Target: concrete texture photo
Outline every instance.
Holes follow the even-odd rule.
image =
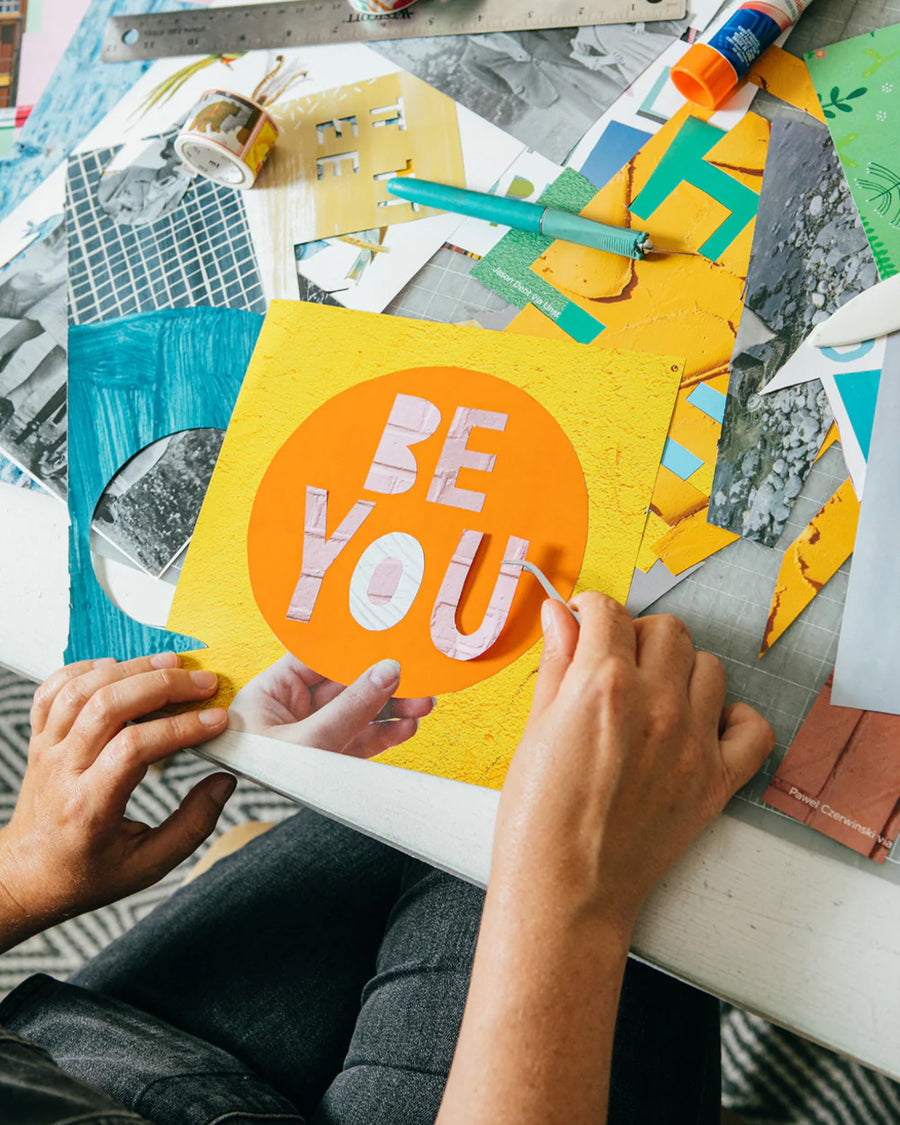
[[[776,118],[773,127],[756,228],[744,310],[732,360],[728,397],[711,498],[709,521],[769,546],[775,545],[833,418],[819,380],[763,396],[759,393],[795,351],[812,328],[828,318],[838,307],[878,280],[874,260],[827,130],[812,122]]]

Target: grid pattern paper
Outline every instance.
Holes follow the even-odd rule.
[[[504,299],[469,275],[477,260],[444,246],[429,260],[388,305],[384,312],[414,319],[424,319],[446,323],[454,323],[479,318],[479,314],[490,313],[500,314],[511,308]]]
[[[68,307],[70,324],[86,324],[153,310],[200,305],[243,309],[265,314],[266,304],[243,204],[239,193],[198,177],[188,189],[176,210],[155,222],[139,226],[119,225],[100,207],[97,192],[102,173],[117,149],[102,149],[69,157],[66,213],[69,261]]]

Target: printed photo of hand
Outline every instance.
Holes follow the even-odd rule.
[[[392,697],[400,683],[400,666],[395,660],[382,660],[368,669],[347,687],[314,672],[292,655],[287,654],[237,692],[229,710],[229,728],[356,757],[369,758],[406,741],[416,733],[418,722],[432,711],[435,704],[434,698],[399,699]]]

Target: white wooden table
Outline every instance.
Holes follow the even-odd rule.
[[[648,901],[635,938],[634,954],[679,977],[900,1080],[900,886],[812,852],[725,815],[707,830]],[[486,884],[498,792],[245,734],[227,733],[205,748],[209,759],[475,883]],[[38,681],[62,663],[68,619],[67,518],[63,505],[48,496],[0,485],[0,662]],[[173,587],[109,563],[105,577],[122,605],[140,607],[157,623],[163,624]]]

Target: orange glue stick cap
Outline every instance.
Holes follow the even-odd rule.
[[[671,78],[678,91],[689,101],[705,109],[717,109],[730,95],[738,83],[739,77],[736,70],[722,54],[707,44],[699,43],[692,46],[680,62],[671,68]]]

